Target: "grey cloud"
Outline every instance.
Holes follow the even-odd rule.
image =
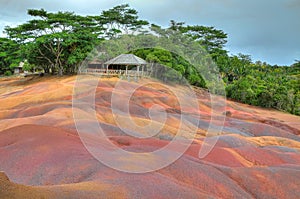
[[[293,9],[299,9],[300,7],[300,1],[298,0],[289,0],[291,1],[287,1],[285,4],[288,8]]]
[[[99,14],[103,9],[107,9],[119,4],[128,2],[134,8],[138,10],[140,17],[158,25],[167,26],[171,19],[179,21],[183,21],[189,24],[197,24],[213,26],[226,32],[229,36],[227,48],[233,53],[241,52],[251,54],[254,59],[260,59],[275,64],[289,64],[293,63],[294,59],[300,59],[299,47],[300,45],[300,40],[298,35],[300,31],[300,14],[299,10],[300,4],[299,0],[287,0],[283,1],[275,0],[254,0],[250,1],[232,0],[128,0],[92,0],[88,1],[82,0],[66,0],[62,1],[54,0],[0,0],[1,5],[0,10],[0,29],[4,22],[9,23],[23,22],[27,20],[26,11],[29,8],[44,8],[50,11],[66,10],[73,11],[80,14]]]

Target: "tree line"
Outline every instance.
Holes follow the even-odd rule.
[[[127,35],[149,34],[149,30],[159,36],[169,38],[174,33],[183,35],[200,44],[207,52],[218,67],[220,75],[225,83],[227,97],[252,105],[273,108],[300,115],[300,62],[296,61],[292,66],[282,66],[272,65],[259,61],[252,61],[251,56],[242,54],[231,55],[225,49],[228,37],[226,33],[213,27],[197,25],[187,25],[183,22],[170,21],[169,27],[163,28],[155,24],[151,24],[145,20],[141,20],[138,16],[138,12],[127,4],[122,4],[101,12],[98,16],[83,16],[70,12],[48,12],[43,9],[29,9],[28,13],[33,19],[16,27],[6,27],[5,32],[7,36],[0,39],[0,75],[11,75],[14,68],[18,66],[20,62],[26,60],[24,66],[25,70],[41,69],[48,73],[61,75],[76,73],[80,65],[93,49],[102,42]],[[194,67],[181,57],[161,49],[139,49],[131,52],[150,62],[158,62],[176,70],[193,85],[203,87],[207,84]]]

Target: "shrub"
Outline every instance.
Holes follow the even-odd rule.
[[[7,71],[3,74],[6,76],[11,76],[12,74],[12,72],[11,71]]]

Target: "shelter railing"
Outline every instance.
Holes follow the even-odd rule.
[[[94,69],[88,68],[83,70],[82,69],[81,73],[90,73],[94,74],[109,75],[122,75],[139,76],[144,76],[148,73],[145,71],[129,70],[124,70],[118,69],[120,70],[112,69]]]

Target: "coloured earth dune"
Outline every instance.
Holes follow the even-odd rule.
[[[72,105],[73,92],[76,76],[67,77],[44,77],[4,78],[0,80],[0,198],[290,198],[300,198],[300,117],[270,109],[264,109],[227,100],[225,112],[221,113],[218,118],[225,117],[223,131],[206,137],[212,112],[207,91],[195,88],[196,100],[200,106],[194,107],[186,103],[181,111],[175,96],[164,87],[154,83],[149,79],[143,79],[138,82],[129,82],[115,78],[101,79],[95,91],[95,107],[97,120],[103,128],[107,137],[115,146],[128,151],[137,152],[154,151],[167,145],[176,134],[180,121],[181,114],[199,115],[196,126],[192,123],[186,124],[182,127],[187,138],[193,139],[189,147],[178,160],[164,168],[142,174],[136,174],[119,171],[109,167],[98,161],[85,147],[75,127]],[[111,107],[113,93],[117,103],[116,110],[123,111],[122,97],[126,91],[142,83],[146,83],[134,92],[129,105],[131,119],[140,126],[151,124],[149,110],[154,105],[158,105],[171,115],[162,126],[163,133],[145,138],[126,135],[119,127]],[[198,158],[199,150],[210,140],[218,138],[217,142],[210,152],[203,158]],[[126,123],[128,119],[117,111],[117,116],[121,124],[132,131],[137,130]],[[91,115],[85,110],[79,108],[75,109],[85,117],[83,121],[88,125],[92,122]],[[117,91],[113,88],[117,82],[121,84],[123,89]],[[191,128],[196,128],[196,135],[191,138],[189,132]],[[138,131],[141,135],[145,136],[152,132]],[[103,138],[98,144],[101,151],[102,144]],[[160,120],[152,124],[160,126]],[[85,98],[84,92],[80,98]]]

